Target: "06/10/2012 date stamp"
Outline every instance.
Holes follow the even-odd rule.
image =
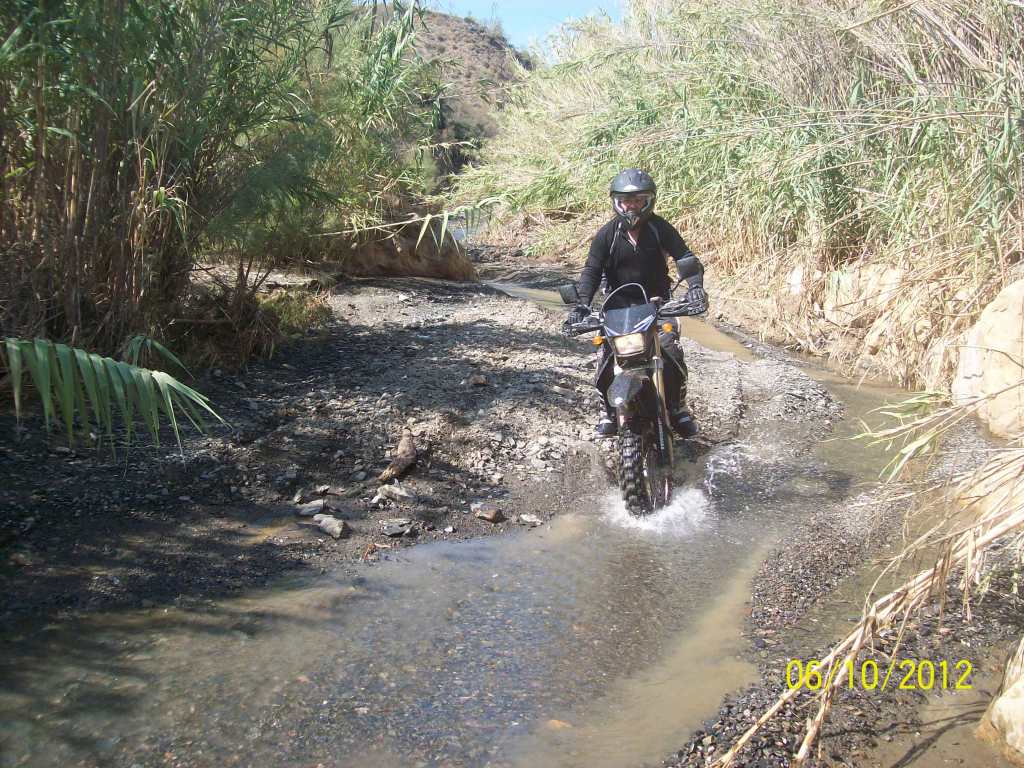
[[[885,691],[891,688],[901,690],[970,690],[974,665],[968,660],[949,661],[943,660],[935,662],[925,659],[893,659],[881,666],[873,658],[857,662],[849,660],[837,665],[823,665],[817,660],[790,659],[786,667],[786,684],[789,689],[800,688],[815,691],[832,686],[837,686],[868,691]]]

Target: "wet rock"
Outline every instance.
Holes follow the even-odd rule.
[[[352,479],[357,482],[364,482],[367,478],[367,473],[364,471],[357,471],[352,475]]]
[[[413,523],[410,519],[404,518],[394,518],[380,521],[380,530],[385,536],[392,537],[398,537],[403,536],[411,532]]]

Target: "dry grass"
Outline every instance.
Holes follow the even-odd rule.
[[[593,20],[569,31],[551,53],[559,64],[532,75],[500,120],[502,133],[486,147],[482,164],[463,175],[462,199],[499,196],[510,215],[545,216],[549,222],[536,250],[556,249],[584,240],[580,219],[607,211],[606,183],[621,166],[647,166],[660,182],[659,210],[677,224],[707,264],[713,293],[749,307],[766,335],[909,385],[943,388],[949,383],[959,337],[1002,286],[1020,275],[1024,245],[1024,143],[1024,43],[1016,31],[1024,25],[1024,7],[1006,0],[921,0],[879,13],[875,5],[857,0],[736,0],[715,4],[636,0],[623,26]],[[585,244],[574,248],[582,261]]]

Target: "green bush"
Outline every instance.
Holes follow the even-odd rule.
[[[408,147],[428,140],[439,88],[432,73],[407,55],[421,9],[394,3],[385,16],[348,0],[88,0],[12,0],[0,9],[0,266],[7,278],[0,289],[0,331],[89,339],[89,346],[111,349],[133,331],[158,327],[172,319],[200,256],[233,257],[246,278],[268,260],[301,260],[330,242],[323,231],[353,232],[386,221],[405,197],[419,194]]]

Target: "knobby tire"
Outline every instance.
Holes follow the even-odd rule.
[[[652,501],[649,495],[644,475],[645,451],[641,435],[627,430],[619,437],[619,481],[623,499],[630,514],[637,516],[649,514],[652,510]]]

